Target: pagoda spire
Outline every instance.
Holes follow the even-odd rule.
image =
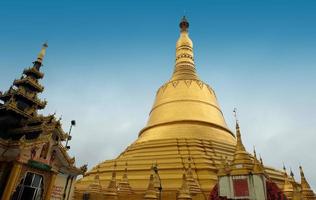
[[[239,123],[237,117],[237,113],[236,109],[234,109],[234,113],[236,120],[236,135],[237,139],[236,144],[234,156],[232,164],[232,169],[231,173],[232,175],[237,174],[239,175],[244,174],[249,174],[253,169],[253,162],[250,156],[247,152],[244,146],[242,141]]]
[[[46,50],[48,46],[47,42],[45,42],[42,46],[42,48],[37,57],[37,60],[33,63],[35,68],[38,70],[39,70],[39,69],[42,65],[44,57],[45,57],[46,51]]]
[[[238,120],[236,120],[236,133],[237,141],[236,150],[242,151],[246,151],[246,150],[243,144],[241,136],[240,128]]]
[[[254,145],[253,155],[254,153],[254,158],[257,159],[257,155],[256,150]]]
[[[97,193],[102,191],[102,187],[100,183],[99,170],[100,169],[97,169],[97,173],[94,177],[94,181],[89,185],[89,190],[90,192],[94,192]]]
[[[283,191],[288,198],[291,198],[293,195],[294,189],[289,176],[288,177],[287,171],[285,165],[283,165],[283,167],[284,173],[283,171],[284,176],[283,174],[284,180],[283,187]]]
[[[253,173],[258,174],[265,174],[264,166],[263,166],[262,162],[259,161],[256,156],[256,152],[255,155],[254,160]],[[260,158],[262,161],[261,157]]]
[[[301,191],[304,198],[309,199],[316,199],[316,197],[310,186],[305,177],[304,172],[302,166],[299,166],[301,179]]]
[[[151,200],[158,199],[158,191],[155,187],[154,178],[153,172],[150,176],[149,181],[148,187],[146,191],[144,196],[144,200]]]
[[[193,43],[189,36],[188,32],[189,24],[189,23],[184,15],[179,25],[180,27],[180,36],[176,44],[176,54],[175,67],[173,75],[171,79],[172,80],[183,80],[192,79],[197,80],[199,79],[196,73],[195,65],[194,62],[193,47]]]
[[[186,172],[186,182],[187,182],[190,193],[191,194],[194,196],[195,195],[199,193],[201,193],[201,189],[196,179],[194,178],[192,170],[191,161],[192,163],[192,159],[190,156],[188,159],[188,168]]]
[[[125,166],[125,168],[124,173],[121,180],[118,185],[118,192],[119,196],[121,194],[133,194],[133,191],[131,187],[129,182],[128,177],[127,168],[128,164],[126,161]]]
[[[302,190],[306,189],[310,189],[310,186],[305,177],[304,172],[302,166],[299,166],[301,179],[301,184]]]
[[[110,181],[108,186],[105,191],[105,195],[106,199],[113,200],[111,199],[115,200],[113,199],[118,199],[117,189],[116,178],[116,161],[114,164],[114,168],[112,173],[112,177]]]
[[[178,191],[177,200],[191,200],[192,198],[190,194],[190,192],[187,180],[186,175],[187,174],[183,173],[182,180],[182,185],[180,189]]]

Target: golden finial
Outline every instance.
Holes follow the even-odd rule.
[[[291,168],[290,169],[290,175],[294,180],[294,174]]]
[[[238,149],[244,151],[245,151],[245,148],[242,142],[240,130],[239,124],[237,116],[237,110],[235,107],[233,111],[236,123],[236,134],[237,140],[236,149]]]
[[[181,32],[187,32],[189,27],[189,23],[186,18],[186,16],[183,16],[179,25],[181,29]]]
[[[237,108],[234,108],[233,110],[234,116],[236,121],[238,121],[237,116]]]
[[[299,166],[300,172],[301,177],[304,177],[304,174],[302,166],[301,165]]]
[[[236,130],[239,130],[239,123],[237,113],[237,108],[233,108],[235,109],[233,111],[236,124]]]
[[[255,144],[254,146],[254,158],[257,159],[256,149],[255,148]]]
[[[261,165],[263,165],[263,160],[261,156],[262,155],[258,155],[261,157],[259,158],[260,160]]]
[[[284,162],[283,163],[283,169],[286,174],[286,168]]]
[[[302,166],[300,165],[299,167],[300,171],[301,181],[301,186],[302,190],[307,191],[311,191],[311,188],[307,180],[306,180]]]
[[[47,42],[45,42],[42,46],[42,48],[39,54],[38,55],[37,62],[42,63],[44,57],[46,53],[46,49],[48,46]]]

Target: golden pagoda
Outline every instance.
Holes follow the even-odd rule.
[[[189,24],[187,20],[184,16],[180,23],[180,35],[176,45],[176,54],[174,71],[170,79],[158,89],[154,103],[149,115],[147,125],[139,132],[137,140],[130,145],[116,158],[112,160],[107,160],[99,164],[86,173],[84,177],[77,182],[75,200],[83,200],[83,194],[89,191],[89,185],[94,182],[95,174],[100,173],[100,182],[103,187],[107,187],[112,180],[113,166],[116,165],[115,171],[118,181],[127,174],[130,185],[135,195],[132,199],[175,199],[184,197],[188,199],[207,199],[210,192],[218,180],[218,172],[229,163],[234,163],[232,173],[237,172],[240,164],[244,165],[243,172],[247,173],[254,170],[267,173],[269,178],[281,187],[284,183],[284,177],[282,172],[266,166],[261,166],[259,161],[254,162],[254,158],[247,153],[240,139],[239,126],[237,132],[238,143],[235,136],[227,126],[213,89],[198,77],[194,60],[193,43],[188,34]],[[155,184],[155,179],[161,186],[161,195]],[[156,171],[152,172],[152,163],[156,163]],[[129,167],[126,173],[125,167],[127,162]],[[182,175],[185,168],[185,176]]]

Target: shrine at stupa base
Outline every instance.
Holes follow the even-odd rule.
[[[233,133],[228,129],[214,91],[211,87],[199,79],[194,63],[193,44],[188,34],[189,24],[184,16],[180,24],[181,31],[180,36],[176,44],[176,55],[174,72],[170,80],[159,88],[146,127],[140,131],[138,139],[115,159],[102,162],[86,173],[84,177],[77,181],[75,189],[75,200],[102,199],[168,199],[187,199],[200,200],[209,199],[211,191],[218,183],[219,177],[223,170],[223,163],[241,162],[241,166],[245,164],[246,172],[251,174],[253,169],[248,168],[256,161],[255,156],[249,154],[243,149],[242,158],[236,157],[236,149],[238,145],[238,141]],[[286,179],[283,172],[262,165],[262,169],[267,177],[282,189]],[[93,189],[97,185],[98,190]]]

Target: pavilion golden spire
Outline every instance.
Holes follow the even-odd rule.
[[[236,136],[237,138],[236,151],[241,151],[246,152],[245,148],[242,142],[240,130],[239,123],[237,117],[237,110],[236,108],[233,110],[236,123]]]
[[[240,129],[238,121],[236,121],[236,133],[237,141],[236,150],[239,151],[246,151],[244,146],[242,142],[241,136]]]
[[[196,73],[195,65],[194,62],[193,47],[193,43],[189,36],[188,32],[189,24],[185,16],[184,16],[181,21],[179,25],[180,27],[180,36],[176,44],[176,56],[175,67],[173,75],[171,80],[186,80],[190,79],[197,80],[199,79]]]
[[[233,160],[232,165],[232,169],[231,174],[236,174],[240,175],[243,174],[247,174],[253,170],[253,162],[250,156],[247,152],[242,142],[241,134],[239,125],[236,114],[236,108],[234,111],[236,119],[236,135],[237,139],[235,151]]]

